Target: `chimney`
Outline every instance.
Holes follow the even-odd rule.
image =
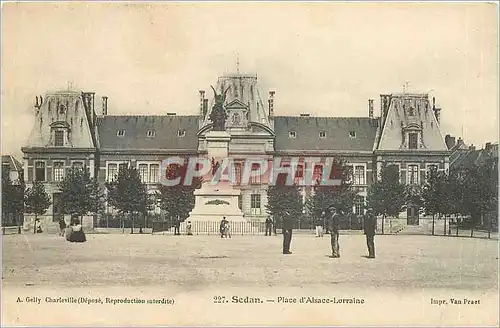
[[[301,112],[300,117],[308,117],[311,115],[308,113],[302,113]]]
[[[199,92],[200,98],[200,115],[204,115],[204,104],[205,96],[205,92],[204,90],[200,90]]]
[[[206,116],[208,109],[208,99],[205,98],[203,101],[203,116]]]
[[[436,119],[438,124],[440,124],[440,114],[441,108],[436,108],[435,105],[435,97],[432,98],[433,104],[433,110],[435,114]]]
[[[374,100],[372,99],[370,99],[368,100],[369,104],[369,118],[373,118],[374,116]]]
[[[446,144],[448,149],[452,149],[455,145],[456,144],[455,137],[450,136],[452,135],[449,135],[449,134],[445,136],[445,142]]]
[[[273,116],[274,114],[274,99],[275,91],[269,91],[269,98],[268,102],[269,106],[269,116]]]
[[[108,98],[107,96],[103,96],[102,99],[102,115],[105,116],[107,115],[107,102]]]

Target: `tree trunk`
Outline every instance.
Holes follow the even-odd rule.
[[[435,233],[435,214],[433,214],[432,219],[432,235],[436,234]]]
[[[444,228],[443,235],[446,236],[446,217],[445,215],[443,219],[444,221]]]
[[[492,218],[490,215],[488,225],[488,239],[492,238],[491,237],[492,223]]]
[[[17,221],[16,219],[18,228],[18,234],[21,234],[21,227],[20,223],[21,225],[20,220],[20,215],[18,212],[17,217]]]
[[[457,223],[456,230],[456,236],[460,235],[459,234],[459,223],[458,218],[457,216],[456,225]]]
[[[134,214],[132,214],[131,217],[132,218],[131,223],[131,234],[135,233],[134,232]]]
[[[36,230],[37,220],[37,215],[35,215],[34,222],[34,234],[36,234]]]
[[[385,217],[385,213],[382,217],[382,228],[381,226],[382,230],[381,228],[382,232],[382,236],[384,233],[384,227]]]

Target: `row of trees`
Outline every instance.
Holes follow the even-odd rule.
[[[489,160],[485,165],[447,172],[430,169],[425,185],[406,185],[401,183],[397,166],[383,166],[379,178],[369,186],[365,207],[372,209],[374,214],[384,217],[396,217],[410,204],[424,210],[426,214],[438,219],[449,217],[453,215],[465,217],[472,228],[477,225],[487,213],[498,211],[498,169],[496,160]],[[160,186],[156,194],[148,194],[146,185],[142,183],[138,171],[134,168],[121,169],[113,182],[106,183],[105,188],[100,187],[96,178],[91,178],[89,170],[73,168],[69,170],[64,179],[59,183],[60,195],[60,213],[81,216],[91,213],[103,213],[104,205],[106,201],[123,215],[132,219],[132,233],[134,218],[152,209],[154,202],[158,204],[165,214],[164,218],[173,223],[185,220],[194,206],[194,190],[201,187],[202,180],[196,178],[191,185]],[[267,212],[279,223],[285,210],[289,211],[292,217],[298,219],[306,211],[317,220],[326,220],[324,211],[333,204],[344,216],[351,215],[357,190],[352,181],[352,167],[347,165],[344,160],[340,159],[333,162],[330,179],[339,179],[342,184],[335,186],[325,186],[318,183],[314,188],[314,193],[303,203],[299,187],[295,185],[289,186],[285,185],[286,175],[279,174],[276,185],[268,188]],[[14,214],[23,212],[32,214],[36,217],[45,213],[51,203],[42,183],[35,182],[33,186],[26,190],[22,181],[14,185],[6,173],[2,177],[2,212]],[[180,178],[184,180],[187,167],[170,165],[167,170],[167,176],[171,179]]]
[[[498,211],[498,170],[497,161],[491,157],[484,165],[477,165],[470,168],[453,170],[448,172],[442,171],[432,168],[427,174],[426,182],[422,185],[408,185],[401,183],[399,167],[390,165],[383,165],[378,179],[369,186],[365,207],[371,209],[375,215],[382,217],[382,232],[384,232],[384,222],[386,217],[398,217],[400,213],[406,210],[407,206],[412,206],[436,219],[448,218],[453,215],[459,217],[471,227],[471,237],[474,230],[487,214],[492,212],[496,218]],[[342,181],[341,186],[324,186],[318,183],[314,188],[314,194],[307,199],[303,206],[302,198],[298,186],[287,186],[278,179],[278,185],[268,188],[268,200],[267,211],[278,223],[286,209],[295,218],[300,218],[305,208],[312,218],[320,221],[325,220],[325,211],[330,205],[334,205],[341,214],[345,216],[351,214],[353,205],[357,192],[352,180],[352,169],[341,159],[335,161],[329,178],[336,178]],[[434,220],[432,231],[434,235]],[[491,227],[491,218],[489,222]]]
[[[132,221],[131,231],[133,234],[134,222],[138,215],[143,214],[152,209],[156,201],[164,211],[166,219],[172,222],[185,220],[194,206],[194,189],[201,187],[201,180],[193,179],[193,184],[188,186],[183,185],[169,186],[161,185],[157,193],[149,194],[146,185],[141,182],[139,172],[134,168],[121,169],[114,180],[105,184],[103,189],[96,178],[92,178],[89,169],[85,167],[82,169],[70,168],[62,181],[58,183],[59,195],[58,208],[60,213],[81,217],[88,214],[103,214],[106,202],[120,213],[122,218],[127,215]],[[23,213],[33,214],[36,222],[38,216],[45,214],[52,203],[43,183],[35,181],[31,188],[26,189],[23,182],[19,184],[13,184],[10,180],[8,174],[2,174],[2,213]],[[170,178],[183,177],[186,173],[186,166],[170,166],[167,173]]]

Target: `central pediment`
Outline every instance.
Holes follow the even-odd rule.
[[[234,99],[227,104],[225,106],[226,109],[249,109],[249,105],[244,103],[238,99]]]

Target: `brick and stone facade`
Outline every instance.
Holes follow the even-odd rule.
[[[227,90],[225,105],[228,115],[226,130],[231,136],[229,147],[229,156],[240,162],[251,157],[266,159],[280,157],[285,160],[293,157],[308,158],[342,157],[353,166],[355,186],[359,188],[359,197],[352,211],[362,215],[361,206],[365,200],[367,188],[375,178],[383,162],[399,165],[402,181],[411,184],[422,184],[425,180],[425,173],[430,165],[437,165],[439,169],[446,170],[449,166],[449,152],[441,133],[439,123],[439,111],[429,99],[427,94],[401,94],[381,95],[381,117],[374,117],[374,101],[368,100],[367,117],[315,117],[305,113],[298,116],[280,116],[287,109],[279,107],[279,96],[271,90],[264,100],[261,96],[256,76],[238,74],[219,77],[215,89],[219,93]],[[98,115],[94,106],[94,93],[65,91],[46,94],[42,101],[37,96],[36,109],[36,122],[27,145],[22,149],[24,153],[24,176],[28,186],[36,179],[43,179],[50,194],[57,199],[57,182],[68,168],[74,165],[86,165],[102,184],[113,177],[123,165],[130,165],[137,168],[152,193],[158,188],[160,163],[165,157],[174,155],[183,156],[206,155],[206,134],[213,129],[209,117],[214,98],[203,90],[199,92],[199,108],[196,115],[178,115],[172,112],[161,115],[109,115],[107,111],[107,98],[103,98],[101,111]],[[266,218],[267,183],[256,180],[245,186],[236,186],[242,190],[239,202],[246,219],[262,221]],[[53,221],[57,215],[57,208],[51,208],[46,215]],[[303,189],[304,199],[313,192],[311,187]]]

